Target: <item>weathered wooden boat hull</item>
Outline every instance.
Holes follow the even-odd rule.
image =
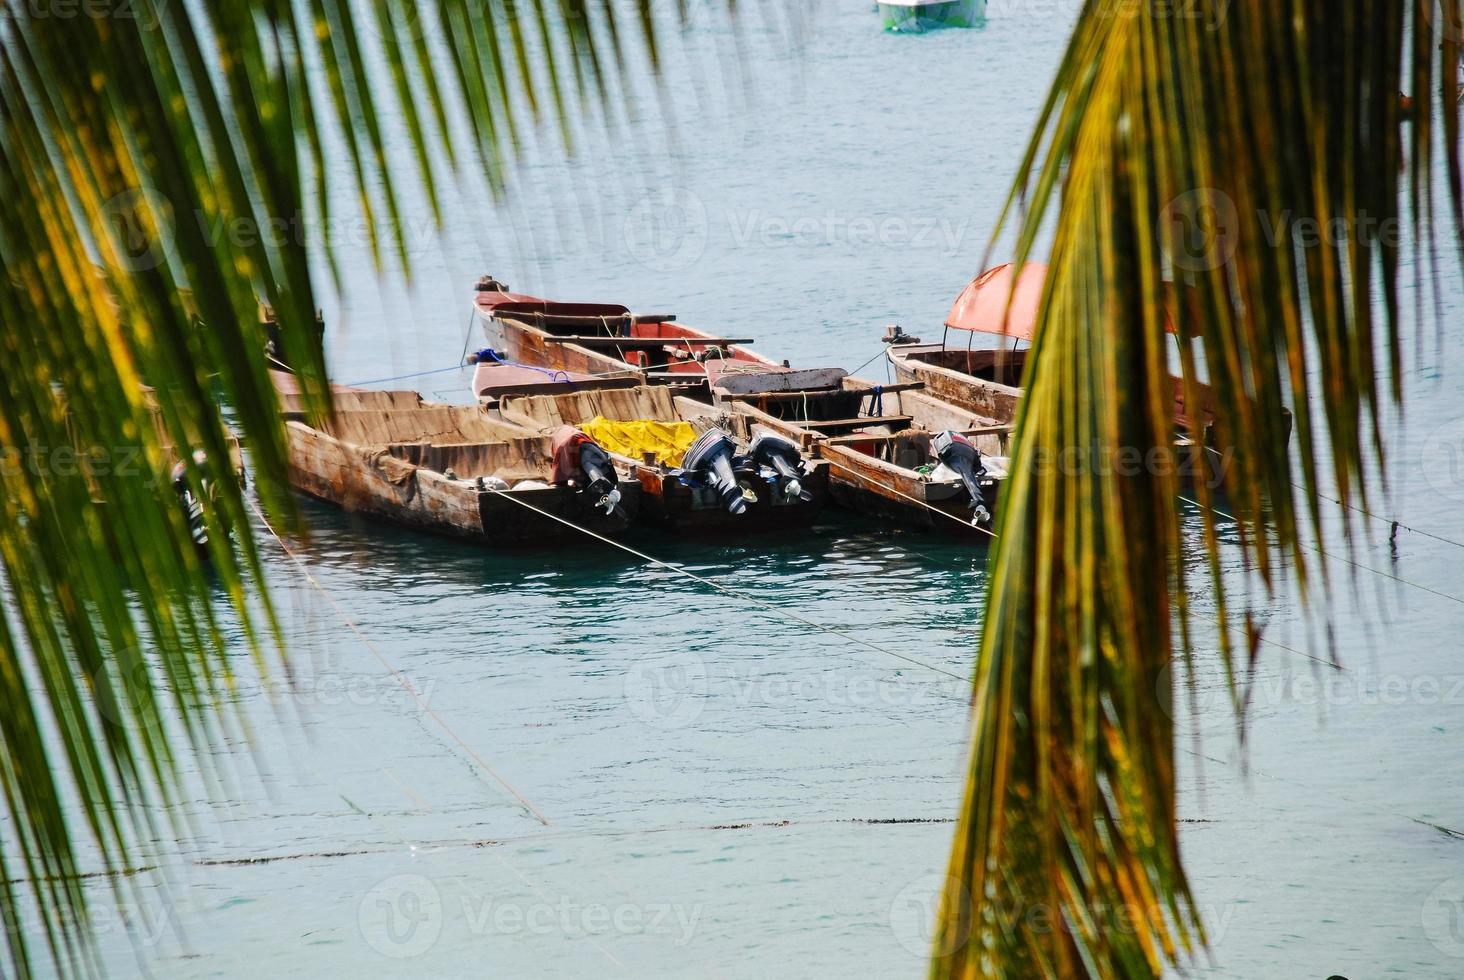
[[[511,317],[485,314],[483,318],[484,337],[489,346],[503,354],[508,360],[547,369],[561,370],[578,374],[610,377],[627,375],[643,382],[646,372],[637,368],[608,353],[591,350],[576,345],[553,342],[548,332],[536,329]]]
[[[945,487],[909,478],[907,471],[861,453],[835,446],[824,446],[819,449],[830,468],[829,492],[832,499],[842,508],[910,528],[963,538],[990,539],[992,530],[979,528],[971,523],[971,510],[965,493],[952,493]],[[996,515],[1000,493],[994,493],[986,502],[992,517]],[[931,495],[934,488],[944,492],[938,496]]]
[[[887,349],[887,357],[897,381],[903,383],[922,382],[932,396],[974,413],[1003,421],[1013,421],[1022,391],[1016,386],[985,380],[974,374],[980,370],[998,371],[998,351],[986,349],[972,351],[948,350],[939,345],[894,345]],[[958,370],[939,361],[951,362],[953,357],[956,363],[969,358],[971,363],[967,370]],[[1014,377],[1019,380],[1019,369]]]
[[[587,495],[566,487],[509,491],[480,490],[470,481],[449,479],[444,474],[410,464],[383,451],[374,451],[345,443],[299,422],[288,422],[290,482],[297,490],[346,510],[426,532],[497,547],[524,547],[586,540],[586,534],[555,519],[610,537],[624,533],[640,502],[640,484],[622,480],[620,484],[622,514],[605,515]]]

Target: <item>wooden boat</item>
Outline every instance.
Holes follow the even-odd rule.
[[[877,5],[885,30],[900,32],[919,32],[931,29],[947,27],[969,28],[982,26],[986,21],[987,0],[878,0]]]
[[[925,393],[920,381],[886,385],[848,376],[842,369],[823,369],[825,384],[808,388],[789,388],[778,376],[726,378],[714,390],[718,403],[746,426],[765,426],[788,436],[829,464],[829,494],[839,504],[857,512],[895,521],[905,526],[964,536],[988,538],[1006,468],[1011,425],[946,403]]]
[[[750,371],[764,373],[788,369],[744,347],[752,339],[717,336],[676,322],[675,314],[632,313],[627,307],[615,304],[558,302],[513,292],[492,277],[484,277],[477,283],[474,309],[490,348],[504,362],[599,377],[633,377],[641,383],[666,383],[704,387],[724,374]]]
[[[481,407],[425,403],[415,391],[334,390],[335,413],[318,429],[306,423],[291,376],[275,372],[287,421],[290,481],[298,490],[344,509],[430,532],[496,546],[544,545],[583,540],[582,528],[607,536],[624,532],[639,506],[640,484],[627,478],[594,443],[572,429],[545,436],[490,417]]]
[[[1047,265],[1029,262],[1017,274],[1009,263],[983,272],[962,290],[946,319],[941,344],[923,344],[894,327],[886,335],[887,357],[895,377],[902,382],[922,382],[931,394],[956,406],[1006,423],[1014,420],[1022,389],[1020,385],[1030,351]],[[1174,416],[1180,472],[1187,481],[1201,477],[1217,487],[1229,448],[1218,436],[1213,389],[1196,382],[1194,400],[1187,398],[1182,379],[1172,375]],[[967,333],[967,347],[951,347],[947,343],[951,329]],[[974,348],[973,341],[978,334],[997,339],[997,347]]]
[[[625,388],[614,383],[599,387],[566,383],[558,393],[501,393],[488,389],[486,397],[495,403],[498,416],[509,423],[542,432],[573,425],[598,438],[618,465],[628,469],[641,488],[641,519],[680,532],[735,529],[744,533],[808,527],[815,519],[827,496],[827,468],[821,461],[804,456],[797,443],[778,432],[742,429],[739,438],[725,428],[727,423],[709,403],[690,398],[662,385]]]
[[[901,382],[922,381],[930,393],[965,409],[1005,421],[1013,420],[1021,393],[1020,382],[1027,358],[1034,329],[1047,266],[1028,262],[1016,276],[1011,265],[1000,265],[981,274],[963,289],[946,318],[940,344],[922,344],[895,329],[886,335],[887,355],[895,376]],[[966,333],[966,347],[950,347],[947,342],[951,329]],[[973,348],[976,335],[997,339],[1000,346]]]

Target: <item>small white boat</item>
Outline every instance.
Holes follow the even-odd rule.
[[[969,28],[983,26],[986,20],[987,0],[879,0],[877,6],[882,19],[884,29],[899,32],[918,32],[934,28],[947,27]]]

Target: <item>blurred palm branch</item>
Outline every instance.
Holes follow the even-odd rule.
[[[227,651],[241,639],[262,662],[279,640],[228,431],[242,435],[260,502],[289,525],[284,439],[257,321],[261,300],[277,312],[281,356],[296,367],[314,412],[328,409],[308,241],[273,229],[325,224],[331,176],[348,173],[377,259],[407,261],[398,190],[420,185],[435,216],[444,208],[443,169],[474,168],[501,189],[526,131],[551,125],[571,150],[574,119],[615,100],[619,81],[658,59],[658,18],[651,1],[237,0],[208,4],[139,0],[52,9],[11,0],[0,28],[0,297],[6,369],[0,373],[0,550],[7,601],[0,609],[0,772],[8,820],[0,841],[0,905],[12,973],[28,976],[40,954],[68,973],[94,972],[78,841],[90,839],[119,899],[130,879],[112,874],[174,827],[182,752],[196,757],[239,721],[215,706],[232,681]],[[1126,977],[1155,975],[1205,943],[1180,861],[1175,824],[1171,662],[1195,645],[1181,541],[1182,491],[1175,464],[1121,476],[1115,467],[1046,465],[1075,447],[1093,461],[1126,447],[1174,463],[1165,322],[1178,330],[1184,378],[1213,385],[1221,440],[1235,446],[1221,489],[1253,571],[1266,585],[1311,572],[1298,547],[1323,531],[1323,487],[1365,502],[1364,467],[1381,453],[1379,404],[1400,395],[1397,221],[1409,222],[1415,242],[1433,242],[1435,153],[1441,147],[1453,231],[1459,222],[1457,2],[1218,0],[1163,4],[1085,3],[1010,205],[1026,258],[1051,207],[1059,207],[1042,323],[1029,373],[977,668],[972,765],[931,972],[938,977]],[[166,474],[192,448],[208,454],[187,479],[214,486],[207,563],[193,546]],[[1209,578],[1230,621],[1211,490],[1197,486]],[[1237,682],[1255,655],[1255,628],[1245,607],[1245,645],[1216,633],[1229,676]],[[1342,240],[1302,243],[1288,230],[1299,220],[1342,221]],[[387,106],[407,130],[406,163],[386,131]],[[23,908],[40,924],[44,954],[24,942]],[[454,112],[465,118],[469,140],[452,138]]]
[[[234,466],[230,429],[242,436],[258,500],[287,527],[296,526],[286,475],[286,445],[260,328],[261,302],[278,317],[278,356],[295,367],[312,413],[329,409],[310,255],[335,263],[329,244],[300,230],[327,226],[328,182],[348,177],[378,265],[393,253],[407,267],[399,188],[421,189],[440,219],[447,173],[471,168],[499,191],[529,130],[551,127],[570,150],[574,121],[598,108],[608,125],[619,82],[657,62],[658,13],[649,0],[436,0],[226,0],[209,4],[154,0],[103,0],[54,4],[4,0],[0,26],[0,302],[5,360],[0,376],[0,554],[5,600],[0,609],[0,781],[7,815],[0,837],[0,908],[11,975],[30,976],[41,955],[66,974],[98,972],[81,872],[108,879],[119,902],[132,885],[122,871],[160,840],[187,838],[178,795],[184,757],[207,769],[210,749],[243,722],[219,703],[234,681],[229,649],[248,648],[263,669],[288,669],[249,526],[244,481]],[[184,461],[188,486],[212,488],[207,554],[195,548],[170,480],[174,461]],[[389,147],[389,118],[409,137]],[[337,145],[321,136],[333,124]]]
[[[1328,516],[1340,515],[1340,536],[1350,540],[1368,495],[1366,472],[1384,456],[1380,408],[1401,398],[1399,271],[1411,251],[1417,295],[1427,296],[1425,271],[1436,268],[1435,197],[1448,202],[1444,231],[1457,239],[1461,212],[1458,148],[1459,4],[1448,1],[1209,0],[1165,4],[1089,0],[1083,7],[1004,217],[1027,259],[1050,210],[1057,208],[1051,259],[991,568],[992,581],[975,675],[972,760],[937,927],[931,975],[936,978],[1139,978],[1194,961],[1207,941],[1180,858],[1175,807],[1175,703],[1188,689],[1191,650],[1217,643],[1237,714],[1243,721],[1245,677],[1261,644],[1256,611],[1292,576],[1305,596],[1326,588],[1326,568],[1305,550],[1325,546]],[[1173,361],[1179,360],[1188,404],[1200,379],[1212,385],[1223,482],[1187,486],[1175,442]],[[1224,516],[1246,559],[1246,590],[1221,571],[1219,527]],[[1203,528],[1199,570],[1184,562],[1186,514]],[[1189,610],[1186,594],[1205,586],[1218,604],[1218,621]],[[1120,466],[1124,451],[1148,465]]]

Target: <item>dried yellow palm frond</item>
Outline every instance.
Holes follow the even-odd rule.
[[[1203,519],[1208,582],[1225,620],[1229,598],[1220,569],[1214,505],[1237,516],[1249,567],[1265,587],[1293,568],[1304,587],[1318,577],[1299,552],[1304,536],[1320,535],[1329,482],[1346,509],[1363,491],[1364,467],[1379,456],[1378,405],[1399,393],[1398,294],[1400,222],[1411,221],[1420,242],[1432,241],[1436,197],[1447,198],[1448,231],[1458,235],[1460,217],[1457,88],[1459,13],[1456,1],[1205,0],[1189,5],[1092,1],[1081,12],[1013,199],[1029,208],[1020,228],[1020,255],[1030,254],[1043,216],[1057,207],[1055,239],[992,565],[993,577],[976,671],[973,756],[930,973],[936,978],[1149,977],[1197,952],[1205,940],[1180,860],[1176,824],[1171,659],[1186,656],[1199,623],[1188,616],[1181,530],[1183,499],[1194,493]],[[1179,477],[1170,361],[1178,346],[1187,404],[1196,405],[1201,376],[1213,387],[1214,437],[1226,452],[1221,485],[1186,487]],[[1257,639],[1248,624],[1250,647],[1236,650],[1222,625],[1217,636],[1232,685],[1250,665]],[[1448,193],[1435,194],[1432,165],[1441,146]]]
[[[327,174],[349,173],[377,257],[394,243],[406,264],[397,187],[422,185],[436,213],[441,162],[478,169],[500,188],[520,133],[542,121],[568,135],[574,114],[613,98],[631,37],[656,53],[651,0],[618,6],[583,1],[245,0],[200,4],[145,0],[60,6],[4,0],[0,13],[0,429],[0,567],[7,601],[0,608],[0,783],[7,819],[0,837],[0,917],[14,925],[27,904],[55,967],[69,973],[93,971],[78,854],[83,839],[99,850],[102,873],[125,866],[140,845],[171,836],[155,820],[174,820],[179,755],[206,747],[238,719],[211,706],[231,681],[224,622],[262,658],[273,621],[252,539],[224,412],[247,442],[254,486],[265,507],[289,521],[285,444],[258,319],[261,301],[278,315],[278,354],[298,369],[312,411],[326,408],[323,359],[303,228],[309,215],[325,226]],[[196,550],[171,482],[174,460],[184,461],[186,486],[212,486],[207,555]],[[9,974],[28,976],[39,952],[23,928],[5,928]],[[407,168],[387,149],[386,108],[405,122]],[[449,138],[449,105],[462,106],[474,140],[465,150]],[[344,138],[339,161],[326,151],[318,125],[333,116]]]

